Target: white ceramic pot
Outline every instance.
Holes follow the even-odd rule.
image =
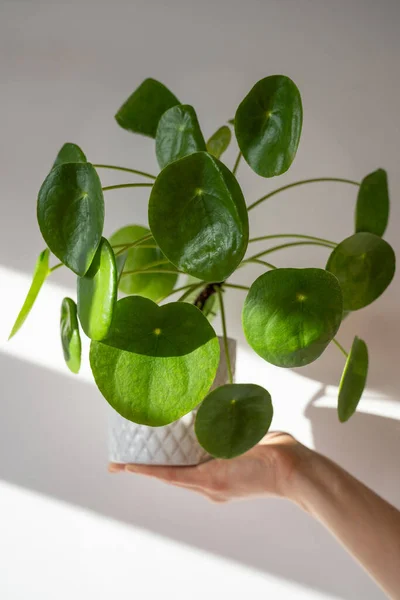
[[[194,431],[194,425],[196,409],[175,422],[163,427],[152,427],[136,424],[126,419],[110,407],[109,426],[109,458],[110,462],[126,464],[127,463],[163,465],[196,465],[206,460],[210,457],[199,444]],[[219,338],[221,353],[220,363],[212,389],[228,382],[228,374],[222,337]],[[236,354],[236,340],[229,339],[229,350],[233,373],[235,372]]]

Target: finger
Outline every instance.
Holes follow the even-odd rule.
[[[145,465],[129,464],[124,467],[126,471],[156,478],[171,483],[195,486],[201,487],[204,482],[204,478],[203,475],[197,466],[187,467],[157,466]]]
[[[124,471],[125,467],[125,464],[115,463],[109,463],[108,467],[108,471],[111,473],[116,473]]]

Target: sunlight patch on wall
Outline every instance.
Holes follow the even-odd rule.
[[[16,317],[23,303],[31,282],[31,277],[0,265],[0,290],[7,290],[2,295],[2,318],[0,322],[0,351],[15,357],[61,373],[67,376],[75,377],[65,365],[61,345],[59,327],[60,311],[62,299],[67,295],[76,300],[76,291],[72,288],[67,288],[57,284],[48,279],[45,283],[27,319],[19,332],[8,342],[8,337]],[[93,382],[88,360],[89,340],[81,331],[82,343],[82,366],[79,376],[82,380]]]
[[[0,324],[0,351],[20,359],[25,360],[60,373],[69,377],[77,377],[81,380],[94,384],[88,360],[89,341],[82,331],[82,367],[78,376],[72,374],[64,363],[59,333],[59,322],[61,301],[66,295],[76,299],[76,290],[58,285],[50,280],[46,281],[34,306],[31,313],[22,328],[12,340],[7,339],[15,318],[23,302],[31,281],[31,277],[5,267],[0,267],[0,288],[7,291],[2,297],[2,318]],[[265,387],[271,393],[274,403],[274,417],[272,429],[289,431],[306,443],[311,443],[311,425],[305,413],[310,405],[336,407],[338,387],[334,386],[327,386],[291,370],[274,367],[260,358],[246,345],[238,345],[236,381],[246,383],[253,382]],[[361,401],[359,411],[365,413],[400,419],[400,404],[381,393],[367,389]],[[220,323],[216,323],[217,331]]]

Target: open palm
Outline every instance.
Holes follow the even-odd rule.
[[[287,487],[290,482],[298,464],[311,452],[288,434],[282,433],[270,433],[259,444],[243,455],[231,460],[214,459],[196,466],[183,467],[165,466],[155,466],[131,464],[125,465],[110,463],[109,470],[114,473],[124,471],[157,478],[167,483],[188,489],[201,494],[214,502],[225,502],[230,500],[271,495],[284,496],[287,492]]]

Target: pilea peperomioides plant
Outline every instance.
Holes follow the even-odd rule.
[[[205,141],[194,107],[182,104],[163,84],[147,78],[117,112],[116,120],[123,129],[155,139],[155,152],[161,170],[157,177],[131,168],[89,163],[81,149],[73,144],[64,144],[39,192],[37,208],[38,223],[47,247],[39,256],[31,287],[10,336],[20,329],[48,275],[64,264],[77,275],[77,302],[65,297],[61,312],[61,338],[66,363],[73,373],[79,371],[81,355],[80,327],[91,340],[90,361],[95,381],[104,397],[123,417],[139,424],[158,426],[169,424],[199,406],[195,429],[200,444],[213,456],[230,458],[248,450],[264,436],[270,426],[273,411],[270,394],[259,385],[232,383],[224,304],[224,289],[231,288],[248,291],[243,308],[243,329],[249,345],[265,360],[282,368],[301,367],[317,359],[333,341],[347,358],[339,388],[338,411],[340,421],[347,421],[355,411],[365,385],[369,358],[365,342],[356,337],[348,354],[335,338],[344,316],[373,302],[386,290],[395,273],[395,255],[390,245],[382,239],[388,222],[389,201],[386,171],[380,169],[366,176],[361,183],[339,178],[320,178],[301,181],[279,188],[247,206],[236,175],[241,157],[261,177],[275,177],[287,171],[295,157],[302,129],[302,105],[299,90],[288,77],[276,75],[260,80],[239,105],[235,117]],[[270,197],[290,187],[325,180],[358,186],[354,234],[338,244],[318,237],[298,234],[278,234],[249,239],[248,213]],[[103,192],[116,188],[149,186],[148,226],[128,224],[106,239],[103,235],[104,213]],[[325,268],[277,268],[263,257],[285,247],[304,244],[323,245],[331,251]],[[220,312],[230,383],[209,393],[220,361],[219,341],[210,321]],[[114,169],[138,175],[148,181],[102,187],[97,169]],[[263,271],[250,288],[230,282],[230,276],[238,269],[253,262]],[[288,237],[297,240],[270,247],[245,258],[249,243]],[[232,171],[220,159],[231,142],[233,126],[240,152]],[[50,251],[62,262],[49,268]],[[163,302],[178,293],[183,293],[175,302]],[[176,284],[180,275],[187,275],[187,282]],[[127,296],[117,299],[117,289]]]

